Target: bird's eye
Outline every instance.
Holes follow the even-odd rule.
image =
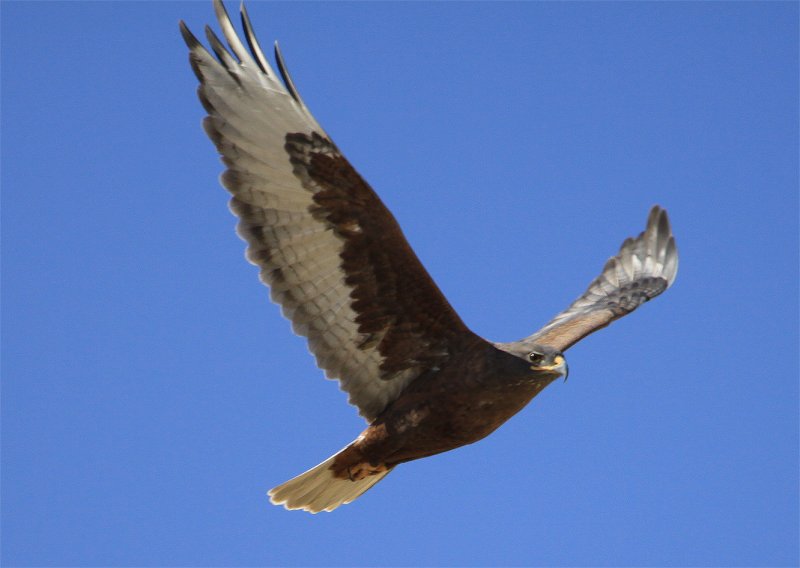
[[[529,360],[534,364],[537,365],[541,364],[544,360],[545,358],[544,354],[536,352],[531,352],[528,356]]]

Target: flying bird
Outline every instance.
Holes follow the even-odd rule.
[[[313,512],[330,511],[357,498],[402,463],[444,452],[482,439],[504,423],[554,380],[567,375],[566,349],[665,291],[677,277],[678,255],[666,211],[656,205],[650,212],[644,232],[627,240],[581,296],[538,331],[516,343],[490,342],[473,333],[456,313],[408,244],[396,220],[367,182],[358,174],[304,104],[275,43],[276,74],[258,43],[244,5],[240,11],[246,46],[236,31],[221,0],[214,0],[214,9],[228,48],[207,25],[206,34],[213,56],[180,21],[181,33],[189,49],[191,65],[199,81],[198,94],[207,114],[202,123],[226,167],[220,182],[232,195],[229,207],[239,219],[237,232],[247,244],[247,259],[260,268],[260,277],[297,333],[306,337],[317,362],[328,378],[337,380],[369,425],[352,443],[317,466],[269,491],[273,503]]]

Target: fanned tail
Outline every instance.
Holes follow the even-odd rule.
[[[341,451],[313,468],[270,490],[269,494],[271,502],[291,510],[299,509],[314,513],[322,511],[332,511],[341,505],[350,503],[386,476],[391,470],[384,471],[356,480],[344,479],[335,476],[331,467]]]

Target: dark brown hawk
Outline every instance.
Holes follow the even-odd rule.
[[[260,268],[261,277],[297,333],[306,336],[317,363],[330,379],[337,379],[369,426],[347,447],[315,467],[270,491],[272,502],[313,512],[334,509],[357,498],[401,463],[447,451],[482,439],[515,414],[546,386],[568,372],[563,352],[582,338],[620,318],[667,289],[675,279],[679,260],[666,212],[657,206],[651,210],[644,233],[626,240],[583,295],[535,334],[514,343],[492,343],[477,336],[462,322],[415,255],[390,211],[340,152],[304,104],[275,45],[280,80],[260,48],[243,5],[241,15],[247,48],[238,36],[220,0],[213,4],[229,50],[207,26],[205,32],[216,58],[209,53],[181,21],[181,31],[190,51],[190,63],[200,82],[198,95],[208,114],[202,124],[228,166],[220,181],[232,194],[231,209],[239,218],[238,233],[247,243],[247,258]]]

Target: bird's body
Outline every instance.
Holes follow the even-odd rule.
[[[525,361],[498,348],[477,336],[444,367],[431,369],[411,383],[351,444],[321,464],[271,491],[272,500],[285,504],[289,508],[300,508],[312,511],[326,510],[333,501],[349,502],[350,491],[357,491],[359,496],[399,464],[445,452],[483,439],[517,413],[546,386],[561,375],[562,370],[533,371]]]
[[[333,509],[358,497],[400,464],[446,451],[483,439],[519,411],[550,382],[568,373],[563,352],[582,338],[630,312],[667,289],[676,278],[678,259],[666,212],[657,206],[651,210],[644,233],[628,239],[579,298],[533,335],[512,343],[494,343],[477,336],[463,323],[411,249],[394,217],[327,135],[304,104],[275,46],[281,82],[260,49],[243,5],[241,17],[249,50],[238,36],[220,0],[213,3],[230,52],[208,27],[205,31],[216,58],[211,55],[181,22],[181,31],[190,51],[190,62],[201,84],[197,92],[208,114],[203,125],[228,167],[220,181],[233,195],[230,208],[240,219],[238,233],[248,243],[247,258],[261,269],[261,277],[299,334],[305,335],[320,367],[344,389],[369,425],[355,441],[319,465],[270,491],[272,502],[313,512]]]
[[[556,372],[535,372],[521,359],[496,348],[484,340],[477,338],[475,342],[463,351],[454,355],[452,362],[439,369],[432,369],[415,380],[372,423],[352,446],[370,465],[391,468],[398,464],[443,452],[478,441],[491,433],[524,407],[536,394],[561,375]]]

